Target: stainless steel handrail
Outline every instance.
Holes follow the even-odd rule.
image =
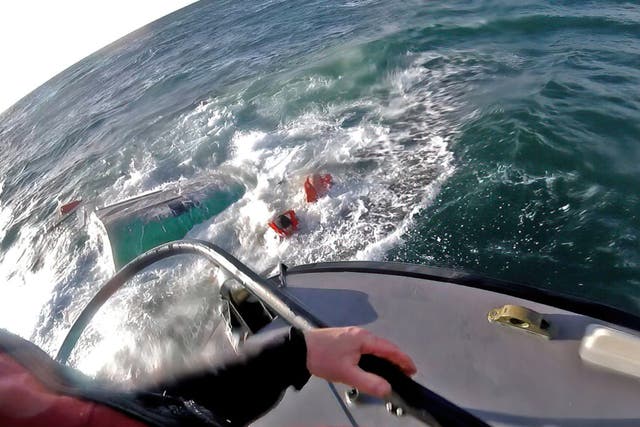
[[[61,363],[66,364],[71,353],[85,328],[104,303],[133,276],[145,268],[163,259],[173,256],[185,254],[201,255],[222,269],[274,311],[292,325],[302,330],[325,326],[310,314],[305,312],[305,316],[298,314],[291,309],[287,302],[293,304],[291,300],[282,294],[279,290],[220,247],[205,241],[195,240],[180,240],[161,245],[142,254],[126,265],[111,278],[103,286],[83,310],[67,334],[56,356],[56,360]]]

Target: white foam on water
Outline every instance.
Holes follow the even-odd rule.
[[[352,0],[346,2],[341,5],[341,7],[348,8],[357,8],[370,5],[375,3],[379,1],[380,0]]]
[[[9,225],[13,218],[13,209],[9,206],[3,206],[0,203],[0,241],[3,240],[9,226]]]
[[[134,196],[144,191],[149,191],[154,188],[149,186],[149,175],[153,170],[156,164],[150,153],[144,152],[141,161],[133,158],[130,162],[128,174],[118,178],[112,187],[106,190],[103,196],[105,205],[111,203],[116,200],[120,200]]]
[[[76,351],[72,354],[71,361],[85,373],[105,379],[117,380],[120,385],[135,385],[150,381],[149,376],[161,371],[164,376],[170,371],[174,372],[187,369],[206,358],[215,357],[219,348],[213,347],[204,348],[203,344],[217,326],[220,320],[215,279],[215,269],[201,260],[186,262],[180,257],[159,263],[155,268],[144,271],[135,277],[115,294],[98,312],[78,343]]]
[[[2,299],[0,299],[0,326],[24,337],[30,337],[39,321],[42,308],[51,297],[52,292],[59,278],[69,273],[70,266],[64,265],[62,260],[67,258],[59,255],[66,253],[65,241],[57,241],[53,247],[46,250],[38,251],[31,242],[43,242],[37,237],[43,232],[41,228],[36,226],[26,225],[21,228],[14,244],[4,253],[0,262],[0,279],[2,283]]]
[[[100,278],[107,278],[112,276],[116,273],[114,260],[110,249],[108,236],[104,226],[95,213],[90,213],[87,222],[87,236],[88,234],[87,250],[95,254],[96,260],[94,269],[98,272],[97,276]]]
[[[51,354],[55,354],[67,331],[84,306],[101,286],[114,272],[112,256],[105,230],[94,214],[88,214],[86,228],[80,229],[64,225],[52,232],[44,233],[50,224],[33,224],[29,218],[37,207],[33,200],[16,219],[10,206],[0,206],[0,241],[13,222],[28,219],[20,229],[14,243],[0,254],[0,276],[2,297],[0,301],[0,326],[34,341]],[[138,155],[134,155],[128,162],[127,173],[118,178],[115,183],[100,194],[99,204],[107,204],[170,185],[175,182],[159,182],[152,176],[158,164],[150,150],[146,149]],[[212,102],[198,107],[192,112],[181,118],[182,127],[164,136],[167,141],[179,134],[183,139],[164,149],[171,151],[175,149],[190,151],[207,132],[215,132],[229,125],[229,113]],[[71,283],[78,280],[83,281],[72,286],[69,304],[65,309],[64,317],[44,326],[41,320],[55,317],[55,304],[62,291],[55,288],[62,283]],[[109,360],[113,353],[98,350],[84,366],[91,372],[97,372],[97,366]],[[122,317],[130,309],[135,311],[135,307],[125,305],[109,311],[107,316],[114,318]],[[71,244],[83,235],[88,238],[80,247],[73,249]],[[106,329],[105,336],[111,336],[108,332],[114,330],[106,327],[108,320],[100,325]],[[110,341],[103,345],[109,346]]]
[[[441,146],[441,159],[446,165],[443,169],[441,174],[438,176],[424,188],[422,197],[403,219],[397,228],[386,236],[362,249],[357,252],[354,258],[357,260],[378,260],[383,259],[387,252],[403,242],[402,236],[410,230],[413,223],[414,216],[418,214],[424,208],[430,205],[438,195],[442,186],[453,173],[454,169],[452,164],[453,156],[447,151],[443,138],[436,136],[431,142],[433,147]]]
[[[144,150],[141,158],[134,158],[129,161],[128,171],[117,179],[111,187],[106,188],[100,195],[99,201],[101,206],[105,206],[111,204],[145,193],[162,189],[175,183],[173,182],[161,182],[153,177],[153,172],[157,167],[157,163],[153,156],[148,150]]]
[[[180,165],[184,166],[185,172],[192,175],[195,171],[189,166],[193,159],[193,153],[198,147],[215,142],[215,137],[232,125],[232,114],[228,107],[222,106],[214,99],[201,103],[191,111],[184,114],[174,120],[164,133],[150,141],[144,141],[143,148],[131,158],[126,169],[127,173],[118,178],[112,186],[106,189],[101,196],[102,204],[108,204],[134,196],[144,192],[164,188],[173,184],[184,177],[180,175],[175,175],[168,171],[169,182],[161,175],[154,175],[163,165],[160,160],[167,158],[182,158]]]
[[[0,327],[10,330],[22,336],[29,336],[37,322],[40,309],[52,289],[41,282],[47,282],[51,275],[50,271],[51,257],[42,264],[44,268],[34,273],[28,266],[34,262],[34,250],[26,243],[37,237],[38,231],[35,227],[23,227],[18,231],[13,231],[18,233],[14,240],[14,244],[0,254],[0,287],[2,294],[0,301]],[[9,206],[0,206],[0,236],[3,240],[10,228],[19,218],[14,218],[13,209]],[[27,208],[20,217],[30,214]]]
[[[174,152],[183,156],[182,164],[190,167],[187,178],[208,171],[202,166],[189,166],[197,163],[194,151],[220,143],[222,132],[232,132],[227,160],[212,167],[216,172],[233,176],[244,183],[247,190],[242,198],[214,218],[194,228],[187,236],[206,239],[228,250],[258,272],[270,271],[279,261],[292,265],[311,262],[354,259],[380,260],[400,242],[404,234],[412,228],[414,216],[432,202],[454,169],[453,156],[448,146],[456,126],[445,119],[446,113],[456,107],[456,100],[437,85],[448,72],[436,73],[421,66],[417,57],[414,66],[390,74],[379,83],[389,96],[381,100],[372,95],[353,100],[309,107],[297,117],[285,120],[274,130],[235,130],[234,112],[238,106],[222,106],[214,99],[199,105],[176,120],[172,129],[147,145],[128,162],[127,173],[101,193],[102,203],[109,203],[171,184],[155,178],[153,173],[159,167],[158,154]],[[37,238],[43,227],[26,224],[0,260],[0,277],[3,297],[0,301],[0,325],[28,338],[38,330],[38,319],[50,317],[56,284],[79,277],[89,281],[71,286],[72,300],[65,309],[65,318],[57,320],[40,343],[53,355],[76,315],[113,271],[111,251],[105,242],[105,232],[92,215],[85,231],[89,239],[79,248],[70,251],[71,242],[77,237],[74,230],[65,230],[50,239]],[[96,316],[93,329],[100,332],[80,346],[79,366],[87,373],[107,372],[108,377],[134,378],[136,373],[121,373],[122,359],[114,358],[114,350],[125,346],[132,352],[145,351],[152,366],[175,349],[171,345],[155,347],[139,340],[140,334],[154,334],[153,326],[142,326],[134,315],[141,315],[140,305],[157,297],[159,291],[137,281]],[[321,76],[311,76],[265,100],[257,108],[263,112],[278,111],[290,96],[331,89],[337,81]],[[328,196],[313,204],[307,204],[302,190],[305,177],[313,172],[332,173],[335,183]],[[281,239],[266,225],[271,218],[288,209],[294,209],[301,222],[299,232],[289,239]],[[197,280],[195,271],[176,271],[174,276],[160,276],[159,280],[169,280],[185,286]],[[0,206],[0,231],[15,220],[10,208]],[[365,112],[353,124],[345,125],[355,112]],[[95,264],[81,274],[77,272],[88,260]],[[177,318],[192,312],[173,313]]]
[[[79,343],[76,356],[70,359],[86,373],[107,378],[132,381],[156,366],[165,366],[168,358],[180,358],[177,354],[189,354],[188,350],[172,341],[162,343],[158,335],[163,329],[155,330],[155,325],[145,324],[134,315],[144,316],[154,311],[140,310],[140,295],[151,301],[161,297],[154,288],[140,291],[132,280],[133,286],[118,292],[117,304],[107,304],[97,315],[91,326],[93,333],[88,329]],[[90,269],[77,276],[82,280],[67,291],[72,292],[63,318],[43,328],[38,322],[38,318],[52,318],[57,292],[52,287],[43,291],[41,300],[32,305],[33,312],[29,314],[30,322],[23,322],[24,327],[20,332],[23,336],[36,335],[32,339],[51,354],[55,354],[71,325],[83,308],[107,279],[114,274],[112,255],[106,232],[95,214],[90,214],[86,228],[80,231],[64,231],[55,239],[63,245],[74,239],[73,233],[86,233],[88,238],[80,250],[65,257],[50,270],[51,284],[66,282],[78,267],[87,270],[86,259],[91,261]],[[101,204],[109,204],[147,191],[151,191],[173,185],[176,181],[160,182],[152,175],[159,164],[148,150],[139,155],[135,155],[129,162],[127,172],[101,194]],[[181,275],[161,277],[162,280],[189,285],[196,282],[203,269],[199,268],[194,271],[182,271]],[[214,114],[204,121],[209,129],[216,126],[217,117],[223,116],[204,109],[205,115]],[[136,359],[145,360],[145,366],[138,365],[138,372],[125,372],[127,367]],[[65,261],[69,263],[70,272],[61,271],[60,266]],[[202,128],[202,116],[198,116],[193,127]],[[24,283],[32,282],[32,278],[22,274]],[[216,299],[214,294],[206,298],[215,303]],[[40,329],[47,338],[40,340]],[[197,131],[192,138],[198,138]],[[182,175],[177,182],[185,179]],[[173,326],[165,324],[165,329]],[[144,352],[145,358],[139,357]],[[149,336],[148,341],[142,338]]]
[[[248,165],[254,167],[261,161],[268,157],[267,135],[265,132],[257,131],[253,131],[249,132],[236,134],[232,142],[232,148],[234,156],[232,163],[239,166]]]
[[[219,135],[227,129],[231,127],[233,123],[233,115],[230,109],[224,105],[220,105],[218,101],[214,99],[207,101],[203,101],[192,111],[183,115],[177,122],[173,128],[153,144],[155,150],[162,152],[183,153],[187,156],[191,156],[193,150],[202,144],[211,143],[216,143],[215,137]]]
[[[439,91],[436,82],[446,76],[446,70],[438,74],[419,65],[424,58],[419,57],[413,67],[389,75],[382,85],[392,90],[388,100],[363,99],[349,103],[332,105],[309,111],[298,118],[281,124],[275,131],[237,131],[233,139],[232,157],[222,167],[241,169],[251,177],[245,196],[213,220],[192,230],[190,236],[207,239],[222,246],[259,271],[268,270],[280,261],[291,264],[348,259],[380,260],[401,241],[402,236],[412,227],[414,215],[433,202],[443,184],[454,171],[453,155],[448,148],[449,139],[455,134],[455,126],[445,120],[445,114],[455,108],[455,100],[444,89]],[[315,172],[327,172],[333,174],[336,184],[328,196],[313,204],[305,204],[302,186],[306,175]],[[301,223],[299,232],[289,239],[280,239],[267,226],[269,219],[286,209],[294,209]],[[357,125],[343,127],[342,123],[353,110],[369,111]],[[265,102],[272,108],[273,99],[281,98],[276,96]]]

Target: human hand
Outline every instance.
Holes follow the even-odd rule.
[[[362,392],[382,398],[390,394],[391,386],[387,381],[376,375],[362,370],[358,365],[361,356],[365,354],[371,354],[388,360],[395,364],[407,375],[413,375],[417,371],[414,362],[394,344],[359,327],[344,327],[340,328],[315,329],[304,332],[307,349],[307,368],[310,373],[333,382],[338,382],[358,388]]]

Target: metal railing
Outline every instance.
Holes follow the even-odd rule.
[[[328,326],[311,313],[299,302],[260,276],[227,252],[215,245],[205,241],[195,240],[181,240],[164,244],[148,251],[134,259],[108,280],[83,310],[69,331],[56,357],[57,362],[66,364],[73,349],[90,321],[107,300],[131,278],[140,271],[159,261],[172,256],[187,254],[203,256],[228,274],[291,325],[302,330]],[[396,407],[402,408],[404,412],[432,426],[470,426],[487,427],[487,424],[475,416],[414,381],[389,362],[371,355],[363,355],[360,362],[360,368],[384,377],[392,386],[392,395],[387,399]]]
[[[205,241],[193,240],[183,240],[167,243],[150,250],[139,256],[126,265],[104,284],[83,310],[72,326],[64,340],[56,356],[56,360],[61,363],[66,364],[71,353],[83,332],[94,316],[109,298],[137,273],[159,261],[172,256],[187,254],[203,256],[217,266],[221,268],[275,312],[293,326],[303,330],[326,326],[294,301],[231,255],[217,246]],[[298,313],[292,310],[291,305],[298,306]]]

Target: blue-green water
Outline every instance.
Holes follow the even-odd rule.
[[[179,181],[212,176],[231,176],[245,186],[244,196],[219,215],[192,230],[190,237],[207,238],[227,249],[259,271],[267,271],[280,260],[290,265],[314,261],[356,259],[395,260],[458,268],[563,291],[640,312],[640,5],[632,2],[613,1],[511,2],[504,1],[400,2],[360,1],[200,2],[131,34],[61,73],[0,116],[0,325],[53,349],[79,308],[112,272],[99,230],[92,221],[85,229],[46,231],[59,199],[82,198],[98,206]],[[305,175],[315,171],[331,173],[337,183],[328,197],[313,205],[305,204],[301,190]],[[294,207],[303,224],[296,237],[281,242],[265,225],[274,213]]]

